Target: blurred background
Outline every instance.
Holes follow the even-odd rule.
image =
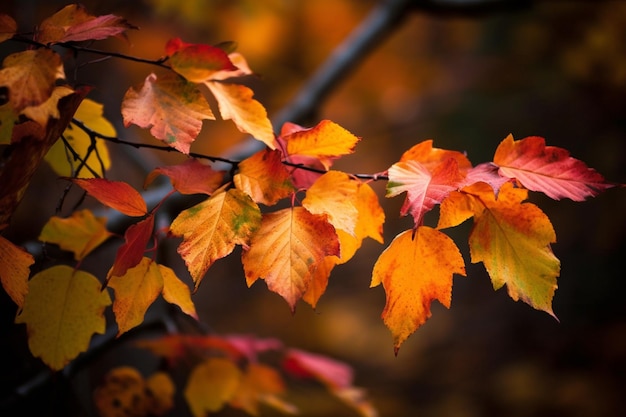
[[[395,358],[391,336],[380,318],[385,302],[383,287],[369,288],[372,267],[384,246],[368,240],[350,263],[334,268],[327,291],[315,310],[300,302],[293,316],[285,302],[259,282],[247,289],[238,252],[212,266],[194,297],[202,321],[219,333],[245,333],[280,338],[286,345],[323,353],[347,362],[355,368],[355,384],[366,389],[382,416],[472,417],[477,416],[626,416],[626,313],[624,272],[626,199],[622,190],[613,189],[588,202],[552,201],[534,194],[530,197],[550,218],[558,235],[553,250],[563,263],[553,308],[560,321],[509,298],[505,289],[494,292],[482,265],[470,265],[467,242],[470,224],[448,231],[465,256],[468,276],[454,278],[452,309],[433,303],[433,317],[403,344]],[[564,148],[612,181],[626,183],[626,1],[537,1],[518,7],[486,8],[474,13],[420,10],[418,2],[391,31],[320,104],[310,124],[329,118],[362,138],[354,154],[337,162],[335,168],[356,173],[384,172],[412,145],[432,138],[436,147],[465,151],[474,164],[491,160],[498,143],[511,132],[517,140],[530,135],[544,136],[548,144]],[[258,77],[251,81],[257,99],[267,108],[270,118],[289,105],[303,84],[379,3],[372,0],[159,0],[113,1],[83,1],[90,13],[122,15],[141,30],[128,32],[128,42],[114,38],[91,46],[155,60],[164,55],[164,42],[173,37],[200,44],[234,41]],[[122,138],[157,143],[138,129],[122,127],[119,104],[127,87],[140,85],[153,67],[114,59],[82,65],[99,57],[79,54],[69,78],[95,86],[91,98],[104,104],[105,113]],[[95,366],[78,374],[66,387],[37,392],[40,400],[19,407],[26,415],[32,406],[63,410],[68,415],[90,415],[89,394],[107,367],[142,360],[140,352],[112,350]],[[17,243],[34,240],[54,209],[66,184],[51,181],[51,170],[42,167],[12,223],[8,236]],[[11,355],[3,358],[2,390],[7,393],[42,369],[28,353],[24,327],[13,325],[14,304],[2,293],[2,333]],[[177,155],[109,146],[114,156],[110,179],[124,179],[140,189],[145,173],[157,166],[183,160]],[[357,415],[316,387],[304,386],[289,392],[305,416]],[[245,139],[230,122],[210,122],[192,148],[193,152],[221,155]],[[14,15],[24,33],[65,4],[57,1],[7,0],[0,5],[0,12]],[[385,246],[400,232],[411,227],[411,220],[397,216],[403,198],[384,199],[384,183],[373,184],[386,211]],[[164,262],[181,269],[180,276],[188,278],[175,252],[176,241],[162,244]],[[89,266],[100,274],[114,252],[114,248]],[[0,43],[2,56],[23,45]],[[436,225],[436,213],[430,213],[425,222]],[[230,409],[221,415],[243,415]]]

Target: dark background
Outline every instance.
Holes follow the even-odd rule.
[[[452,309],[433,303],[433,317],[403,344],[398,356],[394,358],[391,337],[379,316],[384,306],[383,288],[369,289],[372,266],[384,246],[369,240],[352,261],[334,270],[330,284],[315,311],[301,302],[292,316],[285,302],[259,282],[247,289],[237,252],[212,267],[194,298],[203,322],[219,333],[252,333],[261,337],[277,337],[290,346],[321,352],[352,364],[356,372],[356,385],[366,388],[382,416],[614,416],[626,414],[623,397],[626,384],[626,317],[623,268],[626,198],[615,188],[588,202],[554,201],[534,194],[530,197],[551,219],[559,240],[552,248],[563,263],[553,308],[560,321],[507,297],[505,289],[494,292],[482,265],[469,265],[466,224],[450,232],[466,258],[468,277],[454,278]],[[335,165],[348,172],[373,173],[387,169],[410,146],[431,137],[437,147],[466,151],[474,165],[491,159],[499,142],[511,132],[517,140],[530,135],[544,136],[548,144],[563,147],[614,182],[626,182],[626,1],[537,1],[528,6],[474,14],[407,11],[407,16],[320,106],[315,120],[331,119],[363,138],[353,154]],[[162,57],[164,42],[175,35],[188,42],[216,43],[234,39],[260,79],[253,81],[256,95],[272,117],[285,107],[312,73],[373,8],[375,1],[182,1],[150,0],[127,2],[84,1],[90,13],[123,15],[142,30],[129,32],[130,43],[115,38],[93,46],[148,58]],[[146,356],[119,343],[67,381],[58,375],[24,401],[9,402],[12,391],[43,369],[27,350],[24,326],[12,325],[16,307],[2,294],[2,332],[9,354],[3,356],[2,389],[8,417],[36,410],[47,416],[61,410],[68,415],[90,415],[90,393],[106,370],[115,365],[144,363]],[[153,68],[109,59],[77,70],[76,80],[97,86],[90,98],[104,103],[106,116],[117,126],[119,137],[150,141],[140,130],[122,128],[118,104],[129,85],[138,85]],[[8,231],[12,240],[23,244],[34,239],[53,210],[65,184],[50,181],[52,172],[42,167]],[[115,148],[110,178],[127,180],[140,188],[146,171],[177,160],[177,156]],[[355,415],[315,386],[295,386],[289,393],[305,415]],[[210,122],[191,150],[208,154],[222,154],[244,138],[230,123]],[[0,11],[13,15],[26,32],[64,3],[11,0],[0,5]],[[386,211],[385,245],[397,234],[411,226],[410,219],[397,217],[402,198],[384,199],[384,183],[373,184]],[[91,268],[108,269],[112,252],[104,253]],[[173,244],[164,261],[179,266]],[[3,43],[0,47],[3,56],[18,45]],[[435,212],[426,221],[436,224]]]

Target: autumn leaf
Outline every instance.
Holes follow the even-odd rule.
[[[242,377],[241,372],[237,366],[230,360],[223,358],[209,358],[194,368],[189,377],[184,392],[184,396],[189,406],[194,417],[205,417],[207,413],[216,412],[222,409],[235,395],[240,383]]]
[[[478,165],[468,171],[463,182],[459,187],[459,190],[465,186],[468,186],[478,182],[483,182],[489,184],[492,188],[496,196],[497,196],[502,185],[507,182],[511,182],[511,179],[500,175],[498,166],[491,162],[487,162]]]
[[[458,168],[461,173],[465,173],[471,169],[472,165],[466,156],[462,152],[432,147],[433,141],[429,139],[421,142],[415,145],[403,153],[399,162],[405,162],[411,160],[419,162],[423,167],[432,172],[436,170],[439,165],[450,159],[452,159],[456,161]]]
[[[12,38],[15,34],[17,30],[17,24],[12,17],[5,14],[0,14],[0,42],[4,42],[4,41]]]
[[[46,127],[48,120],[51,117],[57,119],[61,116],[58,109],[58,102],[61,98],[71,94],[75,91],[70,88],[65,86],[56,86],[50,96],[46,101],[37,106],[30,106],[23,109],[21,114],[36,122],[43,127]]]
[[[87,350],[91,338],[94,333],[104,333],[105,329],[104,309],[112,302],[107,291],[101,291],[101,284],[97,278],[87,272],[75,270],[65,265],[59,265],[39,272],[29,280],[29,291],[26,297],[23,310],[16,318],[16,323],[23,323],[27,325],[29,347],[33,355],[41,358],[44,363],[54,370],[60,370],[80,353]]]
[[[73,212],[69,218],[63,218],[56,216],[51,217],[43,228],[38,238],[42,242],[58,244],[61,249],[73,252],[75,260],[80,261],[106,240],[113,235],[106,228],[106,223],[107,219],[103,217],[95,217],[90,210],[85,209]]]
[[[153,72],[147,77],[139,92],[131,87],[126,93],[122,102],[122,114],[125,127],[135,124],[143,128],[151,128],[150,133],[156,138],[185,154],[189,154],[191,145],[198,135],[202,127],[202,120],[214,120],[215,118],[206,100],[195,84],[175,75],[167,75],[158,79]]]
[[[455,159],[449,158],[435,167],[431,171],[419,162],[414,160],[399,162],[390,167],[388,172],[389,178],[386,197],[394,197],[406,191],[407,196],[400,212],[403,216],[409,213],[413,216],[416,228],[422,224],[424,215],[443,200],[451,191],[456,190],[463,181],[463,177],[459,170],[458,164]]]
[[[483,262],[490,276],[495,291],[506,284],[509,296],[516,301],[520,299],[534,308],[544,311],[553,316],[552,301],[557,285],[557,280],[560,270],[560,263],[549,246],[556,241],[555,232],[547,216],[534,204],[522,202],[527,198],[528,190],[513,187],[510,183],[503,185],[496,200],[491,188],[482,182],[462,189],[461,195],[447,202],[446,212],[451,211],[458,207],[463,212],[473,211],[475,223],[469,238],[471,259],[473,263]],[[451,220],[447,224],[455,224]]]
[[[9,102],[15,114],[18,114],[27,107],[40,105],[48,100],[54,89],[55,79],[62,78],[62,62],[58,54],[53,51],[44,48],[33,50],[28,50],[11,54],[6,57],[3,62],[3,67],[0,71],[0,87],[7,87]]]
[[[224,180],[224,171],[215,171],[208,165],[201,163],[198,159],[190,158],[180,164],[171,166],[158,167],[151,172],[146,178],[144,184],[144,188],[151,184],[158,175],[166,175],[170,180],[174,189],[183,194],[205,194],[210,195],[220,187]]]
[[[313,274],[309,285],[302,297],[303,300],[315,309],[319,300],[326,290],[331,272],[339,262],[339,258],[336,256],[327,256],[320,263],[315,270]],[[338,230],[337,234],[341,243],[340,244],[341,249],[343,252],[343,244],[342,235],[346,235],[348,239],[357,240],[343,231]]]
[[[5,291],[21,310],[24,304],[24,300],[28,291],[28,280],[30,273],[30,267],[34,262],[33,256],[25,250],[15,245],[0,235],[0,281]]]
[[[101,203],[107,206],[115,209],[126,215],[135,217],[147,215],[147,206],[140,193],[138,192],[127,183],[119,181],[111,181],[106,179],[100,178],[83,179],[77,178],[69,178],[67,179],[84,189],[88,194],[95,198]]]
[[[214,46],[202,44],[192,44],[184,42],[178,38],[173,38],[166,45],[166,50],[172,69],[189,81],[196,83],[202,83],[211,78],[211,76],[220,71],[236,71],[237,67],[231,62],[227,54],[221,49]]]
[[[191,293],[189,287],[179,279],[173,270],[163,265],[158,265],[164,284],[162,293],[163,297],[168,303],[176,305],[180,308],[182,312],[196,319],[199,319],[194,304],[191,298]]]
[[[147,310],[161,293],[164,286],[163,278],[161,274],[157,263],[148,258],[144,257],[135,267],[128,269],[124,275],[111,277],[107,285],[115,290],[115,298],[113,304],[113,311],[118,327],[118,336],[124,333],[142,323]]]
[[[386,294],[386,304],[382,314],[383,321],[392,332],[394,343],[394,350],[397,355],[400,345],[431,316],[430,306],[433,300],[437,300],[446,307],[450,308],[453,274],[465,275],[464,261],[454,242],[446,235],[434,229],[421,225],[415,230],[407,230],[398,235],[379,257],[374,266],[372,277],[371,288],[382,283]]]
[[[83,160],[76,160],[72,157],[68,157],[68,152],[63,141],[56,141],[44,159],[59,176],[77,176],[83,178],[93,178],[97,175],[102,177],[111,165],[111,158],[105,141],[100,138],[92,138],[86,131],[71,123],[63,133],[63,136],[69,145]],[[90,129],[104,136],[115,137],[116,132],[113,126],[103,115],[103,105],[88,99],[84,99],[73,117],[82,123]],[[93,148],[95,139],[95,149]]]
[[[326,256],[332,255],[339,256],[339,243],[334,228],[327,220],[325,215],[316,215],[312,214],[302,207],[294,207],[280,210],[276,212],[264,214],[261,225],[258,231],[252,235],[249,248],[242,253],[242,260],[248,286],[250,286],[259,278],[264,279],[269,289],[279,294],[286,300],[293,312],[296,303],[308,289],[315,271]]]
[[[500,175],[518,180],[524,187],[534,191],[539,191],[556,200],[568,198],[574,201],[583,201],[587,198],[596,196],[606,189],[615,186],[606,182],[598,172],[588,167],[581,161],[571,157],[568,151],[561,148],[545,145],[545,139],[535,136],[516,141],[509,135],[499,145],[494,156],[494,163],[499,166]]]
[[[101,417],[117,417],[122,412],[129,415],[138,416],[162,416],[173,408],[175,387],[170,377],[165,372],[156,372],[146,380],[135,368],[127,366],[121,366],[112,369],[106,374],[103,381],[96,389],[93,395],[94,403]]]
[[[265,149],[240,162],[238,165],[239,172],[234,176],[233,181],[236,187],[249,195],[255,202],[271,206],[275,204],[281,199],[286,197],[295,191],[295,189],[290,179],[289,173],[281,161],[281,155],[280,151],[276,150]]]
[[[285,392],[284,383],[279,373],[274,369],[266,365],[258,363],[249,363],[241,378],[240,383],[233,397],[229,402],[232,407],[243,410],[249,414],[255,416],[259,416],[259,408],[260,404],[266,404],[286,413],[294,414],[298,411],[294,406],[283,401],[279,396]]]
[[[242,353],[228,340],[222,337],[214,335],[192,335],[178,333],[171,334],[148,340],[139,340],[134,344],[139,348],[148,350],[153,354],[168,360],[170,366],[175,366],[176,362],[182,360],[187,360],[191,357],[200,355],[204,355],[208,352],[213,352],[217,351],[235,360],[239,360],[243,357]]]
[[[77,4],[72,4],[65,7],[53,15],[44,20],[39,26],[35,35],[36,41],[46,44],[50,44],[64,42],[76,42],[90,40],[101,40],[113,36],[121,35],[128,29],[138,29],[121,17],[112,15],[94,16],[88,14],[84,6]]]
[[[259,226],[261,219],[260,210],[248,195],[237,189],[232,189],[217,193],[206,200],[180,213],[172,223],[170,227],[171,234],[184,237],[178,248],[178,252],[184,260],[197,288],[210,266],[217,260],[229,255],[236,245],[247,245],[251,235]]]
[[[144,219],[128,227],[124,235],[125,243],[118,249],[113,266],[107,275],[107,281],[112,277],[125,275],[127,270],[136,266],[142,259],[148,242],[153,235],[154,223],[154,215],[149,215]]]

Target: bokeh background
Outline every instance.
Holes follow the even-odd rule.
[[[451,310],[434,303],[432,318],[405,342],[395,358],[391,338],[380,317],[385,302],[383,288],[369,289],[372,266],[384,246],[370,240],[350,263],[335,268],[327,291],[315,310],[301,303],[293,316],[284,301],[259,282],[248,290],[237,253],[213,266],[194,297],[203,322],[219,333],[245,333],[280,338],[286,345],[327,354],[350,363],[355,368],[355,384],[366,389],[382,416],[472,417],[477,416],[626,416],[626,313],[624,272],[626,199],[622,190],[613,189],[588,202],[552,201],[534,194],[531,198],[551,218],[559,240],[552,248],[563,264],[553,308],[560,321],[509,298],[505,289],[494,292],[482,265],[470,265],[467,247],[468,224],[451,231],[467,262],[468,277],[455,277]],[[626,183],[626,1],[539,1],[527,5],[477,13],[435,13],[413,8],[320,105],[313,122],[329,118],[362,138],[355,153],[334,165],[348,172],[373,173],[388,169],[406,149],[425,139],[434,139],[434,146],[465,151],[474,165],[491,159],[499,142],[511,132],[517,140],[530,135],[544,136],[549,144],[565,148],[614,182]],[[173,37],[204,44],[233,40],[259,77],[251,81],[257,97],[272,117],[288,105],[305,82],[378,3],[372,0],[188,0],[83,1],[92,14],[117,13],[142,29],[129,32],[129,42],[114,38],[92,46],[147,58],[162,57],[164,42]],[[91,414],[90,392],[106,369],[116,364],[134,364],[145,360],[141,353],[116,347],[61,388],[52,383],[9,412],[25,415],[34,410],[80,416]],[[121,138],[155,142],[138,129],[122,127],[118,104],[129,85],[140,85],[153,67],[111,59],[80,66],[69,77],[96,86],[90,97],[104,104],[106,116],[115,124]],[[65,184],[50,181],[52,172],[42,167],[8,231],[14,242],[34,240],[59,199]],[[8,394],[41,370],[41,365],[28,354],[23,326],[12,325],[15,309],[6,295],[2,294],[2,338],[11,354],[2,358],[2,390]],[[140,188],[145,174],[157,165],[182,160],[176,155],[111,147],[114,157],[110,178],[126,180]],[[297,386],[289,393],[307,416],[356,415],[317,386]],[[231,123],[209,122],[191,150],[219,156],[246,139]],[[15,17],[25,32],[65,3],[55,1],[4,0],[0,10]],[[410,219],[397,216],[402,199],[384,199],[384,183],[373,184],[386,211],[385,242],[411,226]],[[162,253],[166,263],[181,268],[172,242]],[[111,251],[89,266],[100,273],[111,260]],[[0,44],[3,56],[18,45]],[[96,57],[80,55],[75,63],[84,63]],[[242,415],[230,409],[221,415]],[[436,212],[426,222],[436,223]]]

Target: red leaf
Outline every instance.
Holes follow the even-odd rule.
[[[113,208],[129,216],[143,216],[147,214],[147,207],[145,202],[140,193],[138,192],[127,183],[118,181],[112,181],[100,178],[83,179],[77,178],[67,178],[71,181],[85,190],[90,195],[106,206]]]
[[[184,77],[189,81],[199,83],[206,81],[215,73],[222,70],[233,71],[238,69],[231,61],[226,53],[221,48],[203,44],[193,44],[187,43],[178,38],[169,40],[166,46],[166,52],[170,59],[172,69]]]
[[[107,279],[116,276],[121,276],[125,274],[128,269],[138,265],[142,258],[148,242],[151,237],[154,226],[154,216],[150,215],[145,219],[137,223],[130,226],[125,233],[125,243],[118,249],[114,264],[108,275]]]
[[[296,376],[307,378],[313,378],[333,388],[345,388],[352,385],[353,377],[353,370],[346,364],[328,357],[296,349],[288,349],[285,355],[283,366],[287,371]]]
[[[169,177],[173,187],[181,194],[196,194],[200,193],[210,195],[221,186],[224,179],[224,171],[214,171],[210,166],[203,164],[196,159],[189,159],[180,164],[171,166],[158,167],[147,176],[144,187],[146,187],[160,174]]]

